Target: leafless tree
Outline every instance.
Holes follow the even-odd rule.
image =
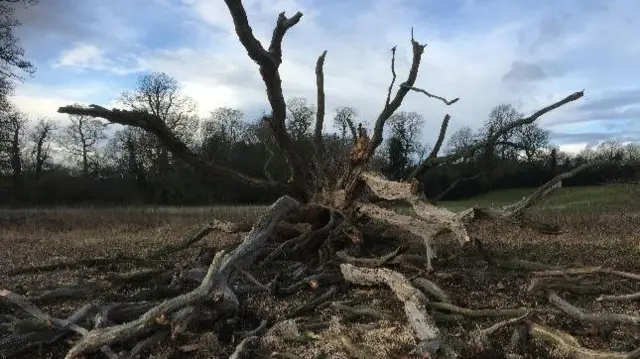
[[[50,157],[50,148],[52,136],[55,129],[53,121],[47,118],[39,118],[35,126],[31,131],[29,135],[29,139],[33,146],[31,155],[33,159],[34,168],[34,172],[36,179],[40,178],[42,171]]]
[[[457,213],[432,205],[425,200],[418,178],[429,169],[469,156],[474,151],[496,143],[519,127],[533,122],[548,112],[583,97],[583,91],[576,92],[526,117],[507,122],[487,133],[484,140],[445,156],[438,156],[450,119],[449,115],[444,116],[440,132],[430,153],[404,181],[390,181],[369,169],[370,163],[383,140],[384,129],[411,90],[451,106],[459,99],[449,100],[414,86],[425,47],[411,36],[412,62],[406,79],[393,91],[396,79],[394,46],[391,61],[392,80],[384,104],[372,127],[358,126],[355,140],[342,171],[328,171],[324,160],[326,148],[322,132],[325,114],[323,66],[328,52],[323,52],[316,63],[317,98],[313,139],[315,156],[311,162],[302,156],[286,124],[288,113],[279,70],[282,60],[284,35],[302,19],[301,12],[289,17],[279,14],[269,45],[265,46],[254,36],[241,0],[224,0],[234,22],[236,35],[251,59],[256,62],[265,85],[271,112],[265,119],[271,130],[274,141],[286,158],[291,174],[289,181],[282,182],[249,176],[198,155],[175,134],[157,111],[110,110],[98,105],[61,107],[58,112],[104,118],[112,122],[140,128],[155,135],[164,146],[210,180],[225,178],[246,185],[278,191],[283,194],[256,222],[241,244],[227,255],[220,251],[207,268],[200,268],[201,285],[191,292],[168,300],[150,309],[143,315],[124,324],[91,331],[73,346],[67,355],[68,359],[93,349],[107,350],[111,343],[135,338],[154,329],[159,320],[167,321],[208,298],[213,298],[213,307],[222,312],[239,310],[238,289],[230,283],[239,274],[253,279],[251,272],[261,257],[260,266],[283,258],[299,262],[306,268],[315,268],[316,273],[325,274],[338,261],[340,278],[358,284],[386,283],[404,304],[405,313],[419,343],[416,351],[431,357],[448,347],[446,338],[424,307],[424,297],[403,275],[388,269],[362,268],[354,264],[370,263],[370,259],[355,257],[382,243],[379,239],[388,236],[411,243],[418,242],[425,252],[426,268],[431,271],[432,246],[440,233],[449,232],[462,244],[472,241],[465,224],[480,214],[493,218],[517,221],[526,209],[556,188],[562,180],[580,171],[583,167],[554,179],[530,196],[513,205],[498,209],[472,209]],[[300,235],[274,246],[270,234],[281,220],[311,223],[311,227]],[[370,201],[370,195],[383,202],[407,202],[414,210],[415,216],[404,215]],[[231,228],[212,223],[202,234],[217,228]],[[379,259],[380,266],[395,257],[396,253],[385,259]],[[237,351],[248,345],[243,340]],[[272,290],[261,283],[263,290]],[[338,244],[346,251],[336,249]],[[193,242],[190,238],[184,246]]]
[[[106,138],[105,131],[107,125],[101,121],[90,116],[80,115],[69,115],[69,124],[64,127],[60,143],[72,156],[79,159],[81,172],[83,177],[88,177],[97,166],[98,144]]]

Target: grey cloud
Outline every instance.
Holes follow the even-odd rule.
[[[552,141],[560,144],[579,143],[586,143],[588,147],[593,147],[604,141],[610,140],[614,140],[622,142],[640,142],[640,129],[635,131],[613,132],[589,132],[575,133],[551,132],[550,137]]]
[[[92,37],[96,31],[85,25],[87,22],[76,20],[82,18],[90,21],[93,17],[97,21],[96,14],[90,11],[90,6],[85,6],[92,1],[57,0],[53,1],[41,1],[38,5],[27,7],[18,6],[16,10],[18,17],[22,23],[19,31],[26,36],[41,35],[52,35],[61,36],[69,39],[80,40]]]
[[[606,92],[598,97],[592,98],[588,97],[583,100],[584,102],[579,105],[571,112],[555,120],[555,124],[580,123],[580,122],[597,121],[607,122],[611,128],[621,127],[629,123],[638,123],[640,120],[640,88],[634,89],[623,89]],[[616,125],[612,123],[618,123],[621,125]]]
[[[540,65],[520,60],[515,60],[511,65],[510,69],[503,77],[503,81],[508,81],[525,82],[541,80],[547,77],[544,71]]]
[[[511,66],[508,72],[502,77],[502,81],[509,82],[533,82],[543,80],[549,78],[563,75],[566,71],[558,66],[557,62],[545,60],[534,62],[519,59],[512,62]]]
[[[599,97],[594,99],[588,99],[577,108],[580,110],[587,111],[608,109],[637,104],[640,104],[640,88],[634,88],[632,89],[623,89],[606,92]]]

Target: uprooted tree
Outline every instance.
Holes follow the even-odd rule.
[[[347,124],[356,137],[342,173],[328,170],[326,152],[322,134],[325,111],[323,66],[327,52],[321,54],[316,62],[317,106],[313,140],[314,157],[308,162],[300,154],[286,128],[287,107],[282,89],[279,67],[282,62],[282,44],[285,34],[301,20],[302,14],[298,12],[293,17],[279,16],[268,48],[255,38],[241,0],[224,0],[234,21],[236,33],[250,58],[258,64],[272,111],[265,119],[290,168],[291,178],[285,183],[248,176],[210,161],[196,154],[171,131],[159,116],[142,111],[110,110],[97,105],[61,107],[57,112],[105,119],[111,122],[139,128],[155,135],[164,146],[209,181],[224,177],[246,185],[274,189],[283,195],[266,210],[252,226],[215,220],[187,236],[183,242],[154,252],[154,259],[187,248],[213,231],[246,232],[243,242],[229,252],[222,250],[200,258],[185,268],[127,273],[113,282],[165,281],[165,300],[120,303],[98,308],[93,305],[83,307],[66,320],[54,318],[37,308],[24,296],[5,290],[1,295],[27,311],[50,330],[47,338],[14,339],[13,349],[53,342],[68,330],[82,335],[65,356],[70,359],[86,353],[99,351],[112,358],[118,357],[112,346],[135,343],[128,352],[132,358],[169,335],[173,336],[207,319],[209,324],[228,321],[247,309],[246,296],[258,293],[279,297],[294,294],[304,287],[325,290],[285,318],[264,317],[257,329],[238,332],[231,358],[239,357],[256,345],[264,330],[296,325],[290,321],[323,305],[347,282],[353,285],[386,285],[403,304],[407,322],[417,343],[411,352],[424,357],[454,357],[465,350],[462,346],[485,346],[489,335],[508,326],[517,326],[521,337],[538,337],[580,357],[635,357],[636,353],[601,353],[582,347],[572,336],[531,320],[537,309],[502,309],[478,311],[456,306],[436,284],[424,278],[409,279],[398,271],[381,267],[406,264],[421,267],[426,272],[433,271],[434,245],[441,234],[451,233],[462,246],[474,243],[490,263],[520,270],[558,270],[546,276],[571,275],[557,268],[530,262],[492,258],[468,232],[468,223],[482,217],[545,229],[524,217],[525,210],[560,186],[563,180],[594,164],[585,165],[555,178],[521,201],[502,208],[473,208],[457,213],[432,205],[424,196],[419,179],[426,171],[483,150],[489,151],[504,133],[533,122],[548,112],[583,97],[582,90],[499,129],[494,129],[486,139],[447,156],[438,156],[451,116],[445,115],[431,154],[403,181],[390,181],[379,174],[368,170],[368,163],[383,140],[383,128],[412,90],[452,106],[456,101],[437,96],[415,86],[425,46],[411,37],[413,57],[408,76],[393,93],[396,80],[394,46],[391,59],[392,80],[381,111],[370,130],[352,123]],[[455,344],[437,325],[432,314],[433,309],[468,316],[513,317],[491,327],[472,331],[469,344]],[[577,320],[604,321],[597,315],[585,313],[562,299],[549,286],[548,301]],[[350,308],[334,301],[333,305],[355,315],[376,317],[378,313]],[[78,324],[97,309],[95,327],[90,331]],[[411,215],[396,213],[393,204],[409,203],[415,212]],[[638,317],[613,315],[616,324],[638,324]],[[355,344],[342,342],[353,356],[358,356]],[[264,277],[265,268],[277,268],[276,273],[271,279]],[[630,276],[634,274],[612,271],[613,275]],[[586,268],[594,273],[604,268]],[[537,289],[547,282],[539,281]]]

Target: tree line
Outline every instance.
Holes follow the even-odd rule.
[[[240,188],[232,182],[203,183],[152,134],[135,127],[125,127],[112,132],[107,123],[87,116],[69,115],[65,124],[46,118],[31,119],[10,104],[4,108],[0,130],[3,140],[0,150],[2,183],[0,195],[3,203],[18,205],[41,205],[91,203],[114,204],[189,204],[269,202],[279,194],[257,189]],[[588,171],[570,180],[569,185],[598,184],[616,179],[633,180],[640,162],[640,146],[609,141],[573,157],[550,144],[549,133],[533,123],[503,134],[490,148],[481,148],[451,164],[437,168],[421,178],[428,198],[433,200],[452,199],[474,195],[494,189],[538,186],[557,174],[597,157],[625,165]],[[148,112],[162,118],[170,131],[194,151],[213,162],[252,176],[271,180],[286,181],[289,175],[286,160],[274,141],[264,115],[250,119],[242,110],[224,107],[215,109],[205,118],[198,118],[194,101],[182,93],[178,81],[165,73],[156,72],[140,76],[136,88],[122,92],[119,101],[126,109]],[[425,119],[418,113],[401,111],[392,116],[383,146],[376,153],[370,166],[391,179],[402,179],[429,156],[432,146],[420,142]],[[340,169],[359,132],[370,126],[353,107],[343,106],[334,110],[332,116],[335,132],[322,135],[334,170]],[[490,136],[493,130],[523,117],[511,104],[500,104],[492,110],[481,128],[474,132],[469,126],[453,132],[444,147],[445,153],[459,152]],[[312,161],[312,127],[317,109],[306,98],[296,97],[288,100],[286,127],[303,158]]]
[[[270,202],[279,195],[259,188],[247,189],[232,181],[220,180],[212,186],[196,177],[191,168],[173,157],[171,153],[154,135],[135,127],[126,127],[113,132],[106,122],[87,116],[69,115],[66,122],[57,122],[49,118],[30,118],[10,101],[16,84],[36,72],[35,66],[25,59],[24,52],[14,31],[21,24],[15,17],[15,6],[34,6],[35,0],[0,1],[0,95],[0,204],[39,205],[91,203],[116,204],[149,203],[158,204],[188,204]],[[509,123],[523,117],[511,104],[500,104],[493,109],[480,129],[474,132],[470,127],[464,127],[452,134],[443,149],[451,153],[467,148],[477,147],[455,163],[442,166],[420,177],[428,198],[435,200],[465,197],[496,189],[539,185],[561,171],[567,170],[595,157],[617,160],[619,165],[586,171],[566,184],[596,184],[613,180],[630,180],[637,177],[640,150],[638,145],[607,142],[592,150],[585,150],[577,156],[570,156],[549,143],[549,133],[534,123],[518,127],[501,135],[488,147],[475,146]],[[247,175],[277,181],[286,181],[291,175],[287,160],[273,138],[266,114],[250,119],[241,109],[217,108],[204,118],[197,116],[196,103],[182,92],[177,80],[164,73],[156,72],[140,76],[135,88],[122,93],[118,101],[125,109],[150,113],[162,119],[169,131],[187,145],[190,150],[217,164]],[[399,111],[390,117],[384,143],[376,151],[369,165],[392,180],[404,179],[432,154],[432,146],[420,142],[425,119],[417,112]],[[372,124],[360,116],[356,108],[343,106],[336,108],[331,115],[335,132],[322,134],[328,170],[340,173],[346,164],[346,159],[361,132],[371,128]],[[303,159],[313,161],[313,124],[318,109],[304,97],[287,99],[286,129]]]

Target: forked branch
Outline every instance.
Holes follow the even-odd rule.
[[[259,65],[261,76],[266,87],[267,95],[272,111],[272,116],[268,117],[268,121],[273,133],[276,143],[283,152],[291,171],[292,176],[291,181],[304,199],[308,199],[310,195],[307,191],[309,190],[308,182],[309,178],[308,167],[301,157],[294,143],[286,130],[285,124],[286,114],[286,105],[282,89],[282,83],[279,72],[279,67],[282,61],[282,42],[287,30],[296,25],[302,17],[302,13],[298,12],[291,18],[287,18],[283,12],[279,14],[268,51],[264,49],[260,41],[256,39],[249,24],[244,6],[240,0],[224,0],[233,19],[237,36],[251,58]]]
[[[383,137],[383,130],[386,122],[400,106],[404,98],[416,81],[421,60],[426,45],[423,45],[414,40],[412,35],[411,41],[413,54],[412,63],[407,79],[398,89],[395,95],[391,101],[386,103],[382,111],[378,116],[374,125],[374,130],[366,150],[366,155],[362,158],[365,162],[372,157],[378,146],[382,143]],[[393,60],[395,57],[395,50],[393,53]]]

